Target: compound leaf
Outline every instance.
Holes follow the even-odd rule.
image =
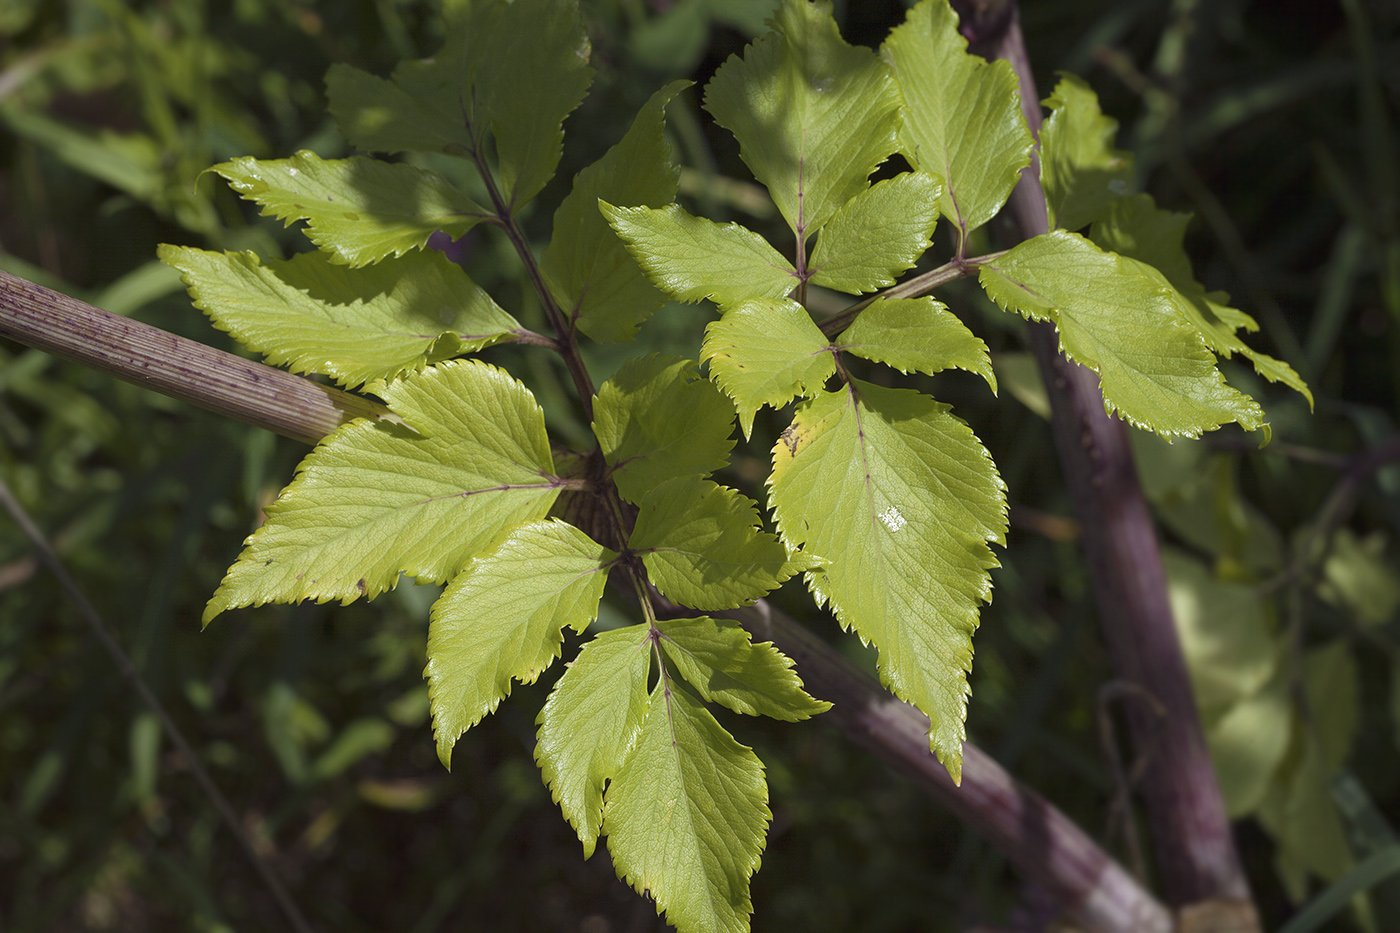
[[[911,390],[883,388],[857,381],[839,392],[822,394],[802,409],[774,447],[769,497],[781,534],[791,549],[800,546],[826,564],[807,573],[808,584],[819,603],[829,601],[841,623],[878,648],[881,679],[900,697],[922,709],[931,719],[930,746],[957,782],[960,776],[967,688],[979,604],[991,598],[989,569],[998,565],[987,542],[1003,542],[1006,527],[1004,487],[988,453],[966,425],[933,399]]]
[[[403,163],[389,163],[363,157],[326,161],[309,151],[302,151],[287,160],[262,160],[242,156],[209,169],[225,178],[240,195],[261,205],[264,216],[274,216],[290,225],[293,220],[306,220],[308,239],[346,265],[360,266],[422,247],[434,232],[441,231],[457,238],[490,214],[441,176]]]
[[[459,737],[493,710],[510,693],[512,680],[532,684],[560,653],[564,625],[580,633],[596,618],[609,567],[617,555],[566,522],[554,520],[525,523],[510,530],[495,547],[471,560],[435,603],[431,611],[426,670],[438,756],[450,768],[452,749]]]
[[[942,184],[936,176],[914,171],[882,181],[857,195],[841,207],[820,231],[809,264],[813,283],[855,295],[893,285],[898,275],[911,268],[931,243],[929,238],[937,222]]]
[[[1247,315],[1223,304],[1229,298],[1221,293],[1209,293],[1195,277],[1183,244],[1185,229],[1192,216],[1157,208],[1150,195],[1142,194],[1116,200],[1092,226],[1089,237],[1101,247],[1155,268],[1178,294],[1175,302],[1181,314],[1200,333],[1208,348],[1228,359],[1236,352],[1251,360],[1256,371],[1270,381],[1282,382],[1305,396],[1313,404],[1312,394],[1301,378],[1288,364],[1252,349],[1235,334],[1241,325],[1248,331],[1256,330],[1258,325]]]
[[[717,388],[700,374],[694,361],[652,354],[628,361],[601,387],[595,402],[594,431],[621,495],[635,504],[653,487],[673,477],[694,474],[705,476],[727,463],[734,420],[734,407]]]
[[[541,409],[529,391],[505,372],[476,360],[445,362],[410,379],[389,384],[378,392],[407,426],[358,419],[329,435],[301,464],[295,479],[266,510],[266,521],[253,534],[204,610],[205,624],[228,608],[307,599],[352,601],[362,596],[371,598],[393,586],[401,572],[432,582],[445,582],[512,525],[544,517],[559,492]]]
[[[801,554],[790,560],[786,547],[775,536],[759,530],[756,504],[732,489],[694,476],[676,477],[654,487],[638,501],[639,512],[628,547],[640,554],[652,582],[663,595],[679,604],[703,610],[717,610],[750,604],[775,588],[795,572],[813,566]]]
[[[735,402],[744,436],[750,436],[755,413],[764,405],[781,407],[798,395],[812,396],[835,371],[835,359],[828,341],[802,305],[788,298],[744,301],[707,326],[700,359],[708,362],[712,377]]]
[[[639,892],[650,893],[671,924],[684,933],[746,933],[752,908],[748,883],[759,862],[770,814],[762,764],[749,748],[740,745],[682,685],[662,680],[651,693],[642,732],[631,755],[607,789],[604,826],[615,868]]]
[[[1006,60],[989,63],[967,52],[967,42],[958,31],[957,16],[946,0],[925,0],[911,9],[904,24],[893,30],[880,51],[893,68],[906,104],[900,137],[901,151],[915,168],[940,176],[945,184],[939,208],[965,234],[993,217],[1009,197],[1023,167],[1029,164],[1033,141],[1020,107],[1017,78]]]
[[[455,264],[436,252],[417,252],[357,269],[333,263],[324,252],[302,253],[287,261],[262,264],[253,253],[218,253],[163,244],[158,253],[167,264],[179,270],[196,306],[207,313],[216,325],[275,365],[288,365],[292,371],[324,374],[349,387],[380,379],[391,379],[447,358],[507,340],[522,328]]]
[[[1105,405],[1137,425],[1164,435],[1194,436],[1234,420],[1250,431],[1264,423],[1259,405],[1226,384],[1199,333],[1180,315],[1176,293],[1159,274],[1145,274],[1143,264],[1103,251],[1078,234],[1059,230],[1028,240],[980,268],[979,282],[1001,307],[1015,309],[1030,319],[1052,321],[1059,332],[1062,352],[1099,374]]]
[[[1102,217],[1114,202],[1126,195],[1133,172],[1132,154],[1112,148],[1119,123],[1102,113],[1097,97],[1086,82],[1074,75],[1061,74],[1059,83],[1044,104],[1052,110],[1041,129],[1041,181],[1045,193],[1051,229],[1077,230]]]
[[[574,827],[584,847],[585,859],[592,855],[602,828],[604,785],[616,776],[637,741],[648,705],[648,685],[652,648],[647,625],[637,625],[602,633],[584,645],[553,688],[538,717],[539,732],[535,755],[545,780],[566,818]]]
[[[903,372],[935,373],[948,368],[958,368],[981,375],[995,393],[997,386],[986,345],[971,333],[946,306],[930,297],[913,299],[881,299],[866,307],[848,329],[840,335],[835,343],[840,349],[870,360],[892,366]]]
[[[753,643],[749,634],[739,623],[729,619],[693,618],[659,622],[662,648],[677,670],[707,701],[719,703],[734,711],[748,715],[762,715],[785,721],[805,720],[830,708],[830,704],[813,698],[803,689],[801,681],[792,669],[792,661],[769,642]]]
[[[599,342],[631,339],[639,325],[665,302],[663,296],[638,267],[597,207],[600,200],[622,205],[660,207],[674,201],[680,172],[671,162],[671,150],[664,137],[664,106],[690,83],[678,80],[655,93],[641,110],[627,134],[599,160],[581,171],[575,178],[573,188],[554,215],[552,240],[541,257],[541,267],[553,297],[583,332]]]
[[[798,285],[794,266],[760,236],[735,223],[719,224],[691,215],[674,203],[658,210],[647,207],[621,208],[603,202],[600,206],[616,233],[657,288],[679,301],[694,302],[710,299],[724,307],[751,298],[782,298]]]
[[[887,66],[866,48],[850,46],[840,36],[828,3],[785,0],[774,13],[775,30],[748,45],[742,59],[730,57],[706,87],[705,108],[739,141],[741,158],[770,194],[801,245],[845,203],[869,186],[869,174],[896,150],[901,96]]]

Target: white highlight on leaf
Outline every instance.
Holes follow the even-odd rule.
[[[287,171],[289,176],[295,176],[299,174],[298,168],[293,167],[288,167]]]
[[[879,517],[892,532],[897,532],[908,523],[899,510],[892,506],[887,506],[883,511],[879,513]]]
[[[1116,178],[1109,181],[1107,186],[1109,191],[1116,195],[1126,195],[1128,192],[1128,184],[1126,180],[1120,178]]]

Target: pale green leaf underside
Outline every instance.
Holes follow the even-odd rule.
[[[894,367],[902,372],[920,372],[930,374],[950,368],[958,368],[982,376],[995,394],[997,385],[986,345],[940,302],[928,296],[915,299],[881,299],[866,307],[848,329],[834,343],[846,352]]]
[[[822,394],[802,410],[774,448],[769,500],[785,541],[827,562],[806,576],[817,600],[830,602],[841,623],[878,648],[881,678],[895,693],[930,716],[930,746],[954,778],[959,780],[973,633],[978,623],[978,606],[991,597],[989,570],[998,565],[987,542],[1003,542],[1006,527],[1004,487],[987,452],[968,427],[944,406],[912,390],[882,388],[857,381],[843,391]]]
[[[1204,286],[1196,280],[1182,241],[1191,216],[1158,209],[1147,194],[1117,200],[1091,228],[1090,237],[1099,246],[1154,267],[1177,292],[1176,305],[1183,316],[1200,334],[1210,349],[1228,359],[1239,352],[1252,362],[1256,371],[1270,381],[1282,382],[1305,396],[1313,404],[1312,394],[1299,375],[1288,364],[1250,348],[1236,334],[1236,329],[1257,330],[1257,324],[1247,315],[1223,304],[1228,298],[1220,293],[1207,293]]]
[[[347,265],[358,266],[424,246],[431,235],[440,230],[456,238],[490,215],[440,175],[400,163],[389,163],[363,157],[326,161],[309,151],[302,151],[287,160],[262,160],[242,156],[209,169],[224,177],[239,194],[263,206],[262,213],[285,221],[304,220],[307,224],[306,234],[312,242]]]
[[[749,298],[783,298],[798,285],[794,266],[760,236],[735,223],[721,224],[695,217],[673,203],[659,210],[646,207],[621,208],[605,203],[599,206],[642,269],[656,286],[678,301],[693,302],[709,299],[727,307]]]
[[[729,488],[694,476],[673,478],[655,487],[640,499],[638,515],[628,546],[640,554],[651,581],[663,595],[677,604],[708,611],[747,605],[771,591],[796,572],[813,566],[799,554],[790,561],[786,547],[775,536],[759,530],[756,504]]]
[[[788,298],[744,301],[707,326],[700,359],[708,362],[711,376],[734,401],[745,436],[750,436],[755,413],[763,406],[782,407],[797,395],[812,396],[835,371],[835,360],[828,341],[802,305]]]
[[[555,301],[583,332],[599,342],[631,339],[640,324],[664,303],[664,297],[647,278],[599,211],[598,200],[620,205],[661,207],[675,200],[679,175],[664,137],[664,113],[667,103],[690,83],[677,80],[654,94],[641,110],[625,137],[599,160],[576,175],[572,190],[555,213],[551,243],[541,256],[540,265]]]
[[[900,95],[887,66],[867,49],[846,44],[831,16],[831,4],[785,0],[774,14],[776,30],[748,45],[742,59],[729,58],[706,87],[705,108],[739,141],[741,158],[767,190],[800,241],[825,224],[842,205],[868,187],[869,174],[897,148]]]
[[[1163,434],[1193,436],[1235,420],[1249,431],[1263,424],[1262,411],[1254,401],[1226,384],[1199,333],[1178,312],[1175,293],[1159,275],[1145,275],[1139,263],[1103,251],[1082,236],[1062,230],[1028,240],[981,268],[978,281],[999,306],[1015,309],[1030,319],[1052,321],[1059,332],[1061,349],[1071,358],[1098,373],[1106,406],[1134,424]]]
[[[592,856],[602,827],[604,784],[616,776],[637,740],[648,705],[648,679],[653,651],[647,625],[637,625],[602,633],[584,645],[554,687],[538,717],[538,740],[535,754],[548,787],[583,844],[585,858]]]
[[[564,625],[580,633],[596,618],[608,571],[617,554],[590,540],[582,531],[558,520],[532,522],[514,527],[493,549],[471,560],[449,585],[431,610],[425,677],[428,681],[435,739],[440,760],[450,768],[452,748],[463,733],[493,711],[511,691],[512,681],[532,684],[560,653]]]
[[[705,708],[679,684],[662,682],[652,691],[642,732],[629,759],[607,789],[604,826],[615,868],[638,892],[649,893],[680,933],[747,933],[752,908],[748,881],[758,866],[770,815],[762,764],[749,748],[739,745]]]
[[[727,463],[732,442],[734,407],[724,395],[699,373],[695,361],[653,354],[628,361],[601,387],[595,402],[594,431],[622,497],[637,503],[650,489],[673,477],[695,474],[706,476]]]
[[[793,662],[769,642],[753,643],[749,634],[739,623],[729,619],[693,618],[664,621],[660,623],[662,649],[681,675],[709,702],[717,702],[736,712],[748,715],[761,715],[785,721],[801,721],[828,710],[831,704],[814,699],[803,689],[802,682],[791,668]]]
[[[911,268],[931,243],[929,238],[937,222],[942,184],[938,177],[922,172],[912,172],[879,182],[844,204],[820,231],[809,264],[813,283],[852,294],[862,293],[893,285],[898,275]]]
[[[166,263],[179,270],[194,302],[219,327],[275,365],[287,365],[293,371],[328,375],[350,388],[378,379],[388,380],[461,353],[475,351],[508,338],[521,327],[517,321],[503,310],[455,264],[436,252],[417,252],[357,269],[331,262],[324,252],[304,253],[285,261],[262,264],[253,253],[221,253],[164,245],[158,253]]]
[[[408,426],[357,420],[329,435],[302,463],[294,480],[268,509],[266,522],[254,533],[205,609],[205,624],[228,608],[309,599],[351,601],[393,588],[401,572],[425,580],[444,583],[509,526],[544,517],[559,493],[542,412],[529,391],[503,371],[476,361],[451,361],[382,388],[379,393]]]
[[[940,176],[945,184],[940,204],[944,216],[966,232],[994,217],[1009,196],[1023,167],[1029,164],[1033,141],[1020,108],[1017,80],[1008,61],[989,63],[966,52],[967,43],[957,30],[957,17],[946,0],[924,0],[910,11],[905,23],[893,30],[880,51],[892,65],[906,104],[901,135],[901,151],[916,168]]]
[[[1085,81],[1073,75],[1063,74],[1053,93],[1043,102],[1052,112],[1045,120],[1040,134],[1041,152],[1041,180],[1046,198],[1050,227],[1074,231],[1099,219],[1116,200],[1126,195],[1133,172],[1132,154],[1113,148],[1118,122],[1102,114],[1097,97]]]

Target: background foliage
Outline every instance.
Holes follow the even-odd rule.
[[[1230,713],[1280,736],[1273,762],[1221,766],[1232,807],[1263,816],[1240,824],[1240,839],[1269,928],[1309,891],[1300,868],[1335,877],[1349,859],[1392,843],[1400,800],[1399,467],[1387,466],[1358,483],[1355,507],[1338,511],[1328,496],[1361,454],[1395,437],[1400,365],[1400,161],[1394,128],[1400,78],[1400,20],[1390,4],[1026,2],[1021,14],[1043,96],[1061,68],[1088,78],[1138,157],[1135,181],[1164,207],[1198,214],[1186,237],[1199,276],[1265,325],[1253,346],[1293,363],[1315,392],[1317,411],[1280,386],[1259,387],[1276,441],[1261,452],[1239,431],[1198,443],[1144,444],[1144,479],[1161,517],[1176,601],[1205,714],[1218,744]],[[524,689],[460,742],[450,776],[436,762],[421,676],[430,588],[405,587],[370,605],[268,607],[229,616],[201,635],[196,619],[243,538],[304,449],[9,344],[0,347],[0,468],[182,725],[305,911],[326,928],[437,930],[473,923],[495,929],[649,930],[661,924],[600,857],[584,862],[532,764],[533,716],[555,675]],[[340,60],[377,74],[440,45],[435,9],[427,3],[28,3],[0,10],[0,267],[188,336],[227,347],[153,255],[157,241],[285,256],[295,234],[256,220],[205,167],[240,155],[347,154],[326,116],[322,78]],[[11,525],[0,525],[0,878],[0,924],[17,930],[278,929],[276,910],[173,751]],[[1102,650],[1032,371],[1008,316],[986,312],[970,288],[952,306],[991,347],[1004,393],[993,405],[974,374],[946,373],[928,380],[979,431],[1012,491],[1012,533],[978,637],[969,735],[1130,859],[1117,775],[1100,742],[1111,674]],[[825,727],[755,721],[743,730],[768,766],[775,820],[754,892],[756,929],[900,930],[1035,918],[1038,902],[990,851],[911,788]],[[703,81],[762,26],[757,4],[734,0],[585,3],[599,73],[592,96],[569,121],[564,165],[525,221],[541,236],[570,175],[610,146],[653,90],[676,76]],[[746,183],[731,136],[706,122],[692,90],[667,111],[683,167],[682,195],[694,213],[774,230],[782,223]],[[471,235],[448,248],[508,308],[524,298],[513,255]],[[695,355],[706,310],[672,304],[642,327],[640,341],[661,352]],[[836,7],[847,40],[875,45],[904,14],[892,0]],[[534,383],[554,430],[573,431],[559,372],[538,364]],[[743,485],[764,474],[766,451],[741,447],[728,481]],[[1374,891],[1374,916],[1400,916],[1394,885]],[[1220,617],[1250,620],[1242,637],[1220,638]],[[590,361],[599,380],[620,362],[604,348]],[[486,358],[517,366],[531,359],[501,347]],[[852,637],[841,647],[872,665]]]

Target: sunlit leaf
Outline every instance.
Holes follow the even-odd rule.
[[[544,778],[566,818],[573,825],[583,845],[585,858],[592,856],[602,826],[604,785],[615,777],[638,739],[648,704],[648,678],[653,651],[646,625],[638,625],[601,633],[583,647],[556,684],[539,715],[538,741],[535,754]]]
[[[913,267],[917,259],[931,245],[930,238],[939,214],[938,201],[943,187],[938,177],[915,171],[882,181],[857,195],[839,209],[819,233],[809,264],[813,283],[853,294],[868,292],[894,284],[899,274]]]
[[[205,624],[228,608],[309,599],[351,601],[391,589],[401,572],[428,581],[445,582],[512,525],[544,517],[559,492],[541,409],[524,386],[499,369],[476,361],[451,361],[380,389],[380,394],[407,425],[357,420],[329,435],[302,463],[294,480],[266,510],[266,521],[253,534],[205,609]]]
[[[702,610],[718,610],[749,604],[768,593],[794,573],[813,565],[803,556],[790,560],[786,547],[773,535],[759,530],[756,504],[729,488],[694,476],[673,478],[654,487],[638,501],[639,511],[629,547],[640,554],[651,581],[664,596],[678,604]]]
[[[1192,215],[1175,213],[1157,208],[1150,196],[1144,194],[1116,200],[1094,224],[1090,233],[1091,239],[1102,247],[1155,268],[1178,294],[1174,302],[1180,314],[1198,331],[1208,347],[1227,359],[1239,352],[1251,361],[1256,371],[1270,381],[1282,382],[1305,396],[1312,406],[1313,398],[1308,387],[1293,369],[1285,363],[1251,348],[1236,335],[1236,329],[1257,330],[1258,326],[1249,316],[1224,305],[1229,298],[1222,293],[1209,293],[1195,277],[1183,245],[1184,233]]]
[[[640,323],[662,305],[665,297],[651,284],[599,211],[598,200],[626,206],[663,207],[674,200],[679,172],[671,161],[671,150],[664,138],[664,110],[667,103],[689,84],[679,80],[656,92],[642,109],[623,140],[575,177],[572,190],[555,213],[552,238],[539,262],[554,299],[583,332],[599,342],[631,339]]]
[[[876,301],[862,311],[858,318],[834,341],[842,350],[864,358],[890,365],[904,372],[934,373],[950,368],[959,368],[982,376],[995,393],[997,386],[986,345],[971,333],[946,306],[930,297],[914,299],[885,299]]]
[[[1076,76],[1062,73],[1053,93],[1044,103],[1051,111],[1040,131],[1041,157],[1041,182],[1045,193],[1051,228],[1077,230],[1101,218],[1113,203],[1127,194],[1133,171],[1132,154],[1115,149],[1113,145],[1118,127],[1117,121],[1103,115],[1097,97],[1086,82]]]
[[[286,160],[264,160],[242,157],[211,167],[240,194],[262,206],[262,213],[286,221],[305,220],[308,239],[346,265],[359,266],[424,246],[431,235],[439,230],[457,238],[488,216],[487,212],[441,176],[403,163],[389,163],[362,157],[325,161],[309,151],[303,151]]]
[[[748,881],[758,866],[770,815],[762,764],[749,748],[739,745],[680,683],[662,681],[651,693],[642,732],[628,760],[606,792],[604,827],[615,868],[637,891],[650,894],[671,924],[684,933],[746,933],[752,908]]]
[[[679,672],[707,701],[719,703],[738,713],[766,716],[786,721],[805,720],[830,708],[830,703],[816,700],[806,693],[788,658],[769,642],[753,643],[749,634],[739,623],[729,619],[693,618],[660,622],[662,649]]]
[[[844,204],[869,186],[868,177],[897,147],[900,95],[887,66],[867,49],[846,44],[831,16],[831,3],[785,0],[774,13],[775,30],[748,45],[742,58],[729,58],[706,87],[705,108],[739,141],[741,158],[771,195],[801,245]]]
[[[495,547],[471,560],[436,601],[431,611],[425,676],[428,681],[438,755],[445,766],[450,766],[452,749],[459,737],[497,707],[511,691],[512,681],[532,684],[559,654],[565,625],[580,633],[596,618],[609,566],[617,555],[592,541],[583,532],[562,521],[535,521],[512,528]]]
[[[803,307],[790,299],[746,300],[725,313],[721,320],[708,324],[700,358],[708,363],[712,377],[737,405],[741,429],[749,437],[756,412],[765,405],[780,407],[797,395],[812,396],[835,371],[835,360],[828,341]]]
[[[522,328],[456,265],[436,252],[417,252],[357,269],[330,262],[325,253],[301,253],[288,261],[263,264],[251,253],[218,253],[168,245],[160,247],[159,256],[180,272],[194,302],[219,327],[275,365],[288,365],[292,371],[330,375],[343,385],[355,386],[378,379],[392,379],[432,363],[509,339]]]
[[[966,234],[993,217],[1009,197],[1023,167],[1029,164],[1033,140],[1021,111],[1016,77],[1008,61],[989,63],[966,52],[967,42],[958,31],[957,17],[946,0],[925,0],[910,10],[905,23],[893,30],[880,51],[893,67],[906,105],[900,137],[901,151],[914,167],[941,177],[945,186],[939,203],[943,214]]]
[[[775,446],[769,498],[781,533],[791,548],[801,547],[827,564],[806,574],[818,602],[829,601],[841,622],[878,648],[881,680],[931,718],[930,745],[955,780],[959,780],[973,633],[977,626],[979,604],[991,598],[989,570],[997,564],[987,542],[1003,542],[1006,527],[1004,487],[986,450],[963,422],[948,413],[948,408],[912,390],[888,389],[857,381],[842,391],[822,394],[803,408]]]
[[[1159,274],[1145,274],[1143,264],[1103,251],[1076,233],[1056,231],[1028,240],[980,268],[979,282],[998,305],[1017,310],[1030,319],[1051,321],[1058,330],[1063,353],[1098,373],[1106,405],[1133,423],[1165,435],[1193,436],[1233,421],[1250,431],[1264,423],[1259,405],[1226,384],[1202,338],[1177,312],[1176,294]]]
[[[706,476],[727,463],[733,434],[734,408],[721,392],[699,373],[694,361],[653,354],[628,361],[600,388],[595,404],[594,432],[622,496],[637,503],[650,489],[673,477],[693,474]]]
[[[693,302],[710,299],[725,307],[752,298],[782,298],[798,284],[793,266],[759,235],[735,223],[719,224],[691,215],[675,204],[658,210],[645,207],[619,208],[603,202],[602,211],[652,283],[678,301]]]

